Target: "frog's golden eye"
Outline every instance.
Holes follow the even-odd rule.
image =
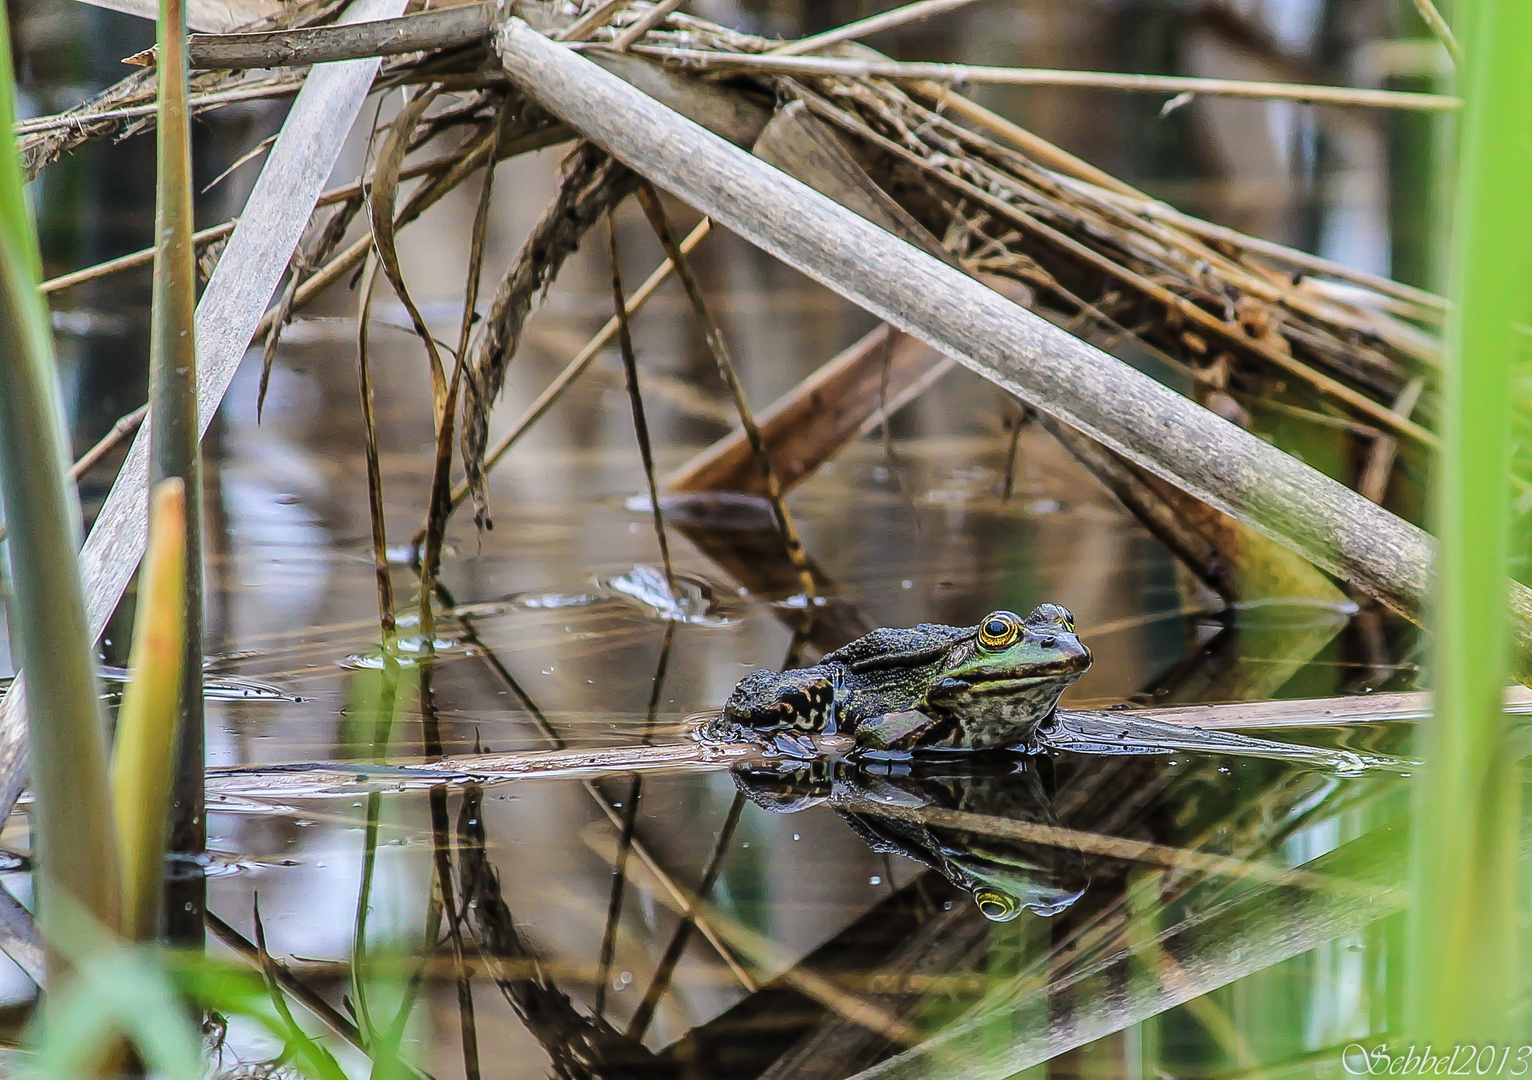
[[[974,891],[973,897],[981,913],[989,920],[999,922],[1007,922],[1016,918],[1024,910],[1016,897],[991,887],[982,887]]]
[[[1007,648],[1017,640],[1022,630],[1021,621],[1011,612],[995,612],[988,616],[980,626],[978,638],[981,647],[991,651]]]

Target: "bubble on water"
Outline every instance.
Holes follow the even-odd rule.
[[[869,878],[869,884],[874,886],[881,885],[883,882],[882,876],[874,875]]]

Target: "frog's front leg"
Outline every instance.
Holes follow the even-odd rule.
[[[769,738],[776,747],[791,756],[812,758],[816,753],[807,733],[832,733],[838,730],[840,681],[834,669],[821,666],[783,672],[757,671],[741,680],[725,706],[720,719],[727,725]]]
[[[951,725],[917,710],[911,710],[868,717],[858,722],[854,730],[854,735],[857,751],[877,756],[888,754],[900,754],[925,746],[942,744]]]

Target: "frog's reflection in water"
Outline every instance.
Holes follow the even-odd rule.
[[[827,803],[873,851],[905,856],[929,867],[969,894],[981,912],[992,921],[1011,921],[1027,910],[1043,916],[1057,915],[1081,898],[1089,880],[1081,853],[1073,849],[1016,839],[1013,830],[985,828],[985,821],[1020,822],[1057,828],[1061,825],[1035,759],[1004,754],[859,763],[852,760],[783,761],[780,767],[736,769],[734,783],[757,805],[770,812],[788,814]]]

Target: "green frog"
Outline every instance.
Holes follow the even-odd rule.
[[[1044,603],[1023,618],[1011,611],[994,611],[972,628],[923,623],[911,629],[878,629],[825,656],[818,665],[782,672],[759,670],[740,680],[708,735],[726,738],[766,738],[790,756],[813,756],[814,748],[806,733],[849,733],[862,750],[901,751],[929,748],[980,750],[1029,744],[1039,725],[1052,716],[1061,693],[1090,667],[1093,654],[1076,636],[1072,614],[1060,605]]]

